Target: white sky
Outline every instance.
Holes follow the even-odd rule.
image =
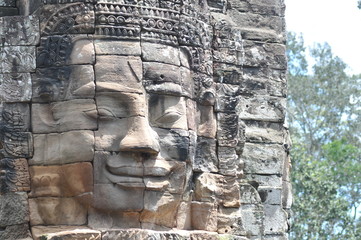
[[[350,68],[350,73],[361,73],[361,10],[357,8],[357,0],[285,0],[286,8],[286,18],[287,30],[303,34],[306,46],[311,46],[316,42],[322,43],[327,41],[330,45],[334,54],[340,57]]]

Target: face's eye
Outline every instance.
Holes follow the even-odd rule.
[[[176,110],[177,109],[173,109],[169,108],[171,109],[167,109],[163,115],[156,119],[155,120],[156,122],[161,123],[174,123],[182,117],[182,113]]]
[[[116,118],[116,115],[109,109],[103,108],[99,108],[98,111],[98,115],[99,119],[104,120],[110,120]]]
[[[91,111],[86,111],[83,113],[87,114],[85,115],[91,118],[97,119],[98,115],[98,111],[96,110],[89,110]]]
[[[188,129],[187,123],[186,106],[186,102],[183,97],[167,95],[157,94],[149,94],[149,121],[152,127],[157,127],[169,129],[175,128],[178,129]]]

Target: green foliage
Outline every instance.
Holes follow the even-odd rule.
[[[288,38],[289,80],[289,111],[288,118],[292,139],[294,144],[291,153],[293,164],[293,172],[292,179],[295,199],[293,207],[294,217],[291,238],[298,239],[361,239],[361,223],[360,214],[361,196],[360,131],[361,127],[360,122],[361,101],[360,97],[360,76],[348,76],[347,71],[347,65],[340,59],[332,54],[331,47],[327,44],[316,44],[309,52],[312,59],[312,70],[309,71],[302,36],[289,33]]]
[[[358,3],[358,8],[361,9],[361,0],[359,0]]]

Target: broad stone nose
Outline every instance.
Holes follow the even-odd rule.
[[[128,132],[125,137],[121,140],[120,145],[120,151],[133,152],[148,153],[155,154],[159,153],[160,149],[159,142],[159,138],[156,132],[151,129],[148,122],[145,117],[141,116],[134,117],[130,117],[128,120]]]

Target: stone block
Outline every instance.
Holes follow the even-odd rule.
[[[35,226],[31,228],[31,229],[34,240],[44,240],[42,239],[51,240],[70,240],[74,239],[91,240],[101,240],[101,232],[96,230],[94,230],[84,226],[81,227],[77,226]]]
[[[143,179],[139,179],[144,175],[144,167],[143,162],[135,160],[131,154],[119,152],[119,153],[110,152],[102,151],[96,151],[94,158],[94,183],[98,184],[125,183],[136,183],[140,185],[144,188],[145,186]]]
[[[245,177],[248,181],[256,183],[260,186],[266,186],[279,188],[282,187],[282,177],[278,175],[267,175],[249,174],[245,174]]]
[[[209,14],[205,8],[199,4],[195,4],[190,7],[184,7],[185,9],[181,13],[178,26],[176,30],[179,44],[182,45],[201,48],[210,49],[213,37],[213,30],[209,20]],[[197,13],[197,17],[192,17],[196,15],[192,15]]]
[[[19,193],[8,193],[1,195],[0,196],[0,226],[1,228],[5,228],[6,226],[23,224],[28,222],[29,220],[29,215],[28,198],[26,193],[25,192],[21,192]]]
[[[35,56],[36,58],[35,51],[35,46],[5,46],[0,48],[0,73],[19,73],[34,72],[36,67]]]
[[[197,140],[196,148],[195,157],[193,165],[193,170],[197,172],[217,172],[218,170],[218,160],[216,152],[216,140],[210,138],[198,137]]]
[[[277,35],[282,34],[285,30],[285,26],[284,19],[283,17],[275,16],[263,15],[247,12],[240,12],[236,10],[234,10],[229,13],[233,21],[238,23],[238,27],[241,28],[242,32],[245,32],[250,29],[261,29],[264,31],[270,31]],[[231,1],[235,2],[237,1],[233,0]]]
[[[187,93],[183,92],[181,75],[179,66],[173,66],[175,65],[153,62],[143,62],[144,74],[144,81],[145,89],[149,92],[160,94],[165,94],[170,95],[181,96]]]
[[[121,212],[119,211],[117,212],[110,210],[109,211],[92,209],[92,208],[89,210],[88,221],[88,226],[94,229],[116,229],[123,228],[121,229],[136,228],[141,228],[141,224],[139,219],[140,213],[138,212]]]
[[[180,64],[179,49],[176,47],[146,42],[142,42],[141,44],[142,50],[142,59],[145,61],[154,62],[158,62],[171,64],[179,66]]]
[[[194,98],[195,94],[195,85],[194,81],[192,77],[192,73],[191,73],[190,69],[189,69],[185,67],[180,67],[180,76],[182,88],[182,95],[187,97],[190,98]]]
[[[111,39],[107,40],[101,39],[95,39],[94,42],[96,55],[115,55],[136,56],[140,56],[141,54],[141,49],[140,42],[138,41],[129,41],[116,39],[112,40]]]
[[[219,162],[218,167],[220,173],[227,176],[236,176],[242,173],[243,169],[243,165],[238,156],[234,147],[223,147],[219,146],[217,149],[218,158]]]
[[[256,188],[250,184],[246,183],[241,183],[240,186],[240,198],[241,204],[259,204],[261,203],[261,199],[259,194]]]
[[[87,207],[90,202],[90,195],[81,195],[83,196],[72,198],[56,198],[52,197],[32,198],[29,199],[30,221],[30,226],[41,225],[83,225],[87,223]]]
[[[271,30],[267,30],[255,28],[246,28],[248,29],[243,29],[242,34],[244,40],[248,40],[264,42],[271,42],[283,44],[286,40],[286,34],[282,32],[283,33],[278,33],[277,31]],[[281,18],[281,22],[285,23],[285,18]]]
[[[31,89],[32,83],[32,81],[30,73],[7,73],[5,74],[0,74],[0,101],[5,102],[29,102],[31,99],[32,93]]]
[[[146,113],[145,96],[142,94],[126,92],[106,92],[98,91],[96,97],[96,101],[97,107],[99,114],[99,118],[102,120],[118,118],[125,118],[130,117],[141,116],[145,117]]]
[[[273,144],[260,144],[246,143],[241,157],[244,161],[245,167],[244,169],[245,173],[264,174],[282,174],[283,170],[283,164],[286,157],[286,153],[281,145]]]
[[[159,137],[160,151],[159,156],[165,160],[188,161],[190,156],[189,149],[189,132],[181,129],[174,129],[170,130],[166,129],[156,128],[154,130],[156,131]]]
[[[142,210],[144,206],[143,198],[144,196],[144,188],[137,188],[132,185],[131,187],[124,187],[120,184],[113,184],[115,183],[107,184],[99,184],[95,183],[94,185],[93,208],[101,210],[124,211],[131,211],[133,212]]]
[[[144,80],[152,82],[154,84],[160,84],[166,82],[167,82],[173,83],[181,85],[181,81],[180,68],[177,66],[156,62],[143,62],[144,73]]]
[[[155,231],[144,229],[118,229],[114,230],[103,230],[102,233],[102,240],[124,239],[131,240],[141,240],[145,239],[164,240],[172,239],[177,240],[190,240],[190,235],[188,232],[184,231],[175,231],[169,232],[159,231]]]
[[[215,138],[216,137],[217,129],[217,121],[213,106],[206,106],[198,104],[197,107],[197,121],[198,119],[197,128],[197,135],[199,136],[211,138]]]
[[[219,146],[230,147],[236,147],[238,143],[239,129],[238,119],[238,115],[233,113],[217,113],[217,118],[218,122],[217,129],[217,138]]]
[[[12,16],[20,14],[19,13],[19,12],[18,8],[14,7],[0,7],[0,17],[8,16]]]
[[[152,190],[157,191],[168,191],[173,194],[180,194],[184,193],[184,186],[186,178],[186,163],[178,161],[169,161],[159,159],[155,160],[147,160],[143,163],[144,165],[144,177],[145,175],[144,181],[146,189],[152,191]]]
[[[2,26],[0,29],[0,36],[2,36],[2,41],[3,46],[13,45],[23,45],[21,46],[38,45],[40,37],[39,30],[39,21],[37,17],[31,16],[8,16],[0,18],[0,25]]]
[[[73,100],[43,104],[32,104],[32,128],[34,133],[44,133],[61,132],[73,130],[93,130],[97,128],[97,111],[94,100],[88,99],[76,99]]]
[[[139,92],[139,89],[143,88],[141,83],[143,75],[142,64],[140,57],[132,56],[122,56],[109,55],[105,56],[96,56],[95,73],[97,83],[116,83],[113,85],[109,85],[109,91],[135,92]],[[116,88],[118,85],[122,87],[119,90]]]
[[[286,82],[286,71],[279,69],[273,69],[266,67],[249,67],[245,66],[242,68],[243,72],[243,78],[247,81],[252,81],[252,79],[268,79],[269,81],[276,82],[280,82],[283,84],[287,83]]]
[[[31,192],[29,193],[29,197],[71,197],[80,195],[84,193],[91,192],[93,189],[93,168],[91,163],[77,163],[73,164],[69,164],[58,166],[31,166],[29,169],[31,177]]]
[[[2,124],[2,127],[6,130],[5,137],[7,132],[9,134],[19,132],[25,132],[29,131],[30,127],[30,107],[28,103],[2,103],[0,106],[0,120]]]
[[[282,208],[282,206],[276,205],[265,205],[265,220],[264,224],[265,230],[265,234],[281,234],[286,232],[288,228],[287,223],[287,214]]]
[[[95,52],[92,38],[86,35],[64,35],[62,36],[56,36],[42,37],[40,43],[40,47],[37,48],[37,67],[44,67],[59,66],[68,65],[95,64]]]
[[[281,69],[286,70],[287,65],[287,61],[285,53],[285,44],[268,43],[264,44],[256,43],[252,41],[246,40],[243,45],[244,49],[244,65],[247,66],[257,67],[260,66],[266,66],[277,69]]]
[[[217,229],[218,234],[223,234],[218,236],[222,239],[221,236],[229,236],[229,239],[238,239],[237,236],[243,236],[247,235],[247,234],[243,226],[243,222],[242,215],[240,209],[241,208],[228,208],[220,207],[218,211],[217,220],[217,225],[218,231]]]
[[[250,205],[246,204],[241,206],[241,210],[242,226],[246,232],[247,236],[259,236],[264,234],[264,223],[265,219],[263,207],[259,205]]]
[[[218,174],[208,173],[203,173],[196,177],[195,182],[194,199],[195,201],[204,202],[208,202],[212,203],[218,200],[218,197],[222,195],[223,193],[223,188],[224,176]]]
[[[244,76],[240,85],[240,87],[244,93],[248,94],[259,95],[268,95],[278,97],[286,97],[287,90],[286,83],[282,81],[275,81],[270,79],[258,78],[254,77]]]
[[[286,100],[285,98],[281,98],[262,96],[249,97],[251,98],[244,97],[240,97],[239,102],[237,108],[238,113],[239,111],[239,118],[243,120],[253,120],[262,121],[279,122],[283,122],[285,117],[285,110]]]
[[[216,174],[208,173],[203,173],[197,177],[195,181],[194,200],[202,202],[210,202],[212,203],[217,202],[225,207],[240,207],[240,190],[239,185],[235,177],[229,177]]]
[[[284,166],[282,178],[283,181],[287,181],[289,182],[291,178],[291,174],[292,166],[291,157],[288,151],[291,147],[292,143],[289,141],[291,141],[289,137],[289,133],[287,130],[285,140],[283,147],[284,145],[285,150],[287,153],[287,158],[284,162]]]
[[[236,208],[240,207],[241,202],[240,201],[240,187],[236,177],[230,176],[225,176],[222,188],[223,188],[223,194],[219,197],[221,200],[221,204],[226,208]]]
[[[82,2],[72,2],[69,4],[64,4],[64,1],[58,1],[63,4],[52,4],[57,2],[52,0],[51,4],[47,4],[38,9],[38,14],[40,19],[40,23],[41,35],[52,35],[75,34],[81,34],[94,33],[94,26],[95,20],[94,11],[92,7],[88,6]]]
[[[272,143],[283,144],[285,135],[284,128],[282,123],[267,122],[255,121],[249,120],[251,121],[245,121],[246,128],[245,129],[246,140],[247,142],[258,143]]]
[[[232,64],[218,63],[214,63],[214,80],[218,83],[222,83],[229,84],[238,85],[242,84],[243,80],[243,70],[240,66],[230,65]]]
[[[94,154],[94,135],[92,131],[85,131],[71,131],[59,134],[55,133],[47,134],[34,134],[34,154],[33,158],[29,160],[29,165],[53,165],[88,161],[92,161]]]
[[[194,100],[188,99],[186,99],[186,104],[187,120],[187,124],[189,129],[193,131],[196,131],[198,122],[196,118],[197,104]]]
[[[239,87],[234,85],[218,83],[217,85],[215,107],[215,111],[218,112],[224,112],[235,113],[236,111],[236,107],[239,101],[239,96],[238,98],[239,92]]]
[[[226,63],[234,65],[242,65],[244,59],[243,42],[241,34],[241,29],[237,26],[227,20],[221,15],[213,14],[217,21],[214,26],[213,55],[213,61],[215,62]]]
[[[191,222],[191,203],[189,202],[181,202],[178,208],[178,211],[176,221],[177,225],[176,227],[177,229],[186,230],[190,230],[192,229]]]
[[[290,182],[284,181],[283,182],[282,187],[283,185],[282,192],[282,205],[284,209],[290,209],[292,205],[293,201],[292,190],[292,186]]]
[[[29,230],[29,228],[28,223],[24,223],[26,224],[14,225],[3,227],[0,233],[0,239],[9,239],[7,240],[14,239],[31,240],[33,239]]]
[[[285,6],[283,2],[284,1],[274,0],[250,0],[242,1],[230,0],[229,3],[230,4],[230,8],[235,9],[241,12],[250,12],[256,14],[272,16],[272,15],[277,16],[283,16],[284,14]]]
[[[146,191],[144,193],[144,208],[140,216],[140,221],[143,223],[150,223],[164,227],[172,228],[176,227],[176,223],[177,211],[181,199],[181,195],[174,194],[170,194],[166,192]]]
[[[282,194],[282,189],[280,188],[273,188],[260,186],[258,189],[259,194],[261,199],[264,204],[273,205],[280,205],[282,204],[281,200]]]
[[[99,124],[98,131],[95,131],[95,149],[97,150],[114,151],[119,151],[120,147],[119,144],[121,141],[126,135],[128,131],[128,129],[123,126],[128,126],[128,121],[135,118],[125,118],[117,119],[119,118],[115,118],[110,121],[102,121],[100,118]]]
[[[92,65],[73,65],[70,66],[42,68],[38,68],[35,74],[32,75],[33,85],[33,91],[32,102],[46,102],[61,101],[75,99],[94,98],[95,94],[94,71]]]
[[[30,181],[28,167],[27,159],[23,158],[15,159],[4,158],[0,160],[0,164],[2,171],[2,176],[0,179],[0,190],[1,194],[12,191],[18,192],[23,191],[30,191]]]
[[[0,152],[3,157],[10,158],[29,158],[33,156],[33,144],[32,133],[28,132],[6,132],[3,137],[2,142],[1,140],[2,148]]]
[[[191,205],[192,213],[192,221],[191,219],[193,229],[197,230],[201,230],[213,232],[217,231],[217,210],[216,205],[212,203],[200,202],[193,201]]]

